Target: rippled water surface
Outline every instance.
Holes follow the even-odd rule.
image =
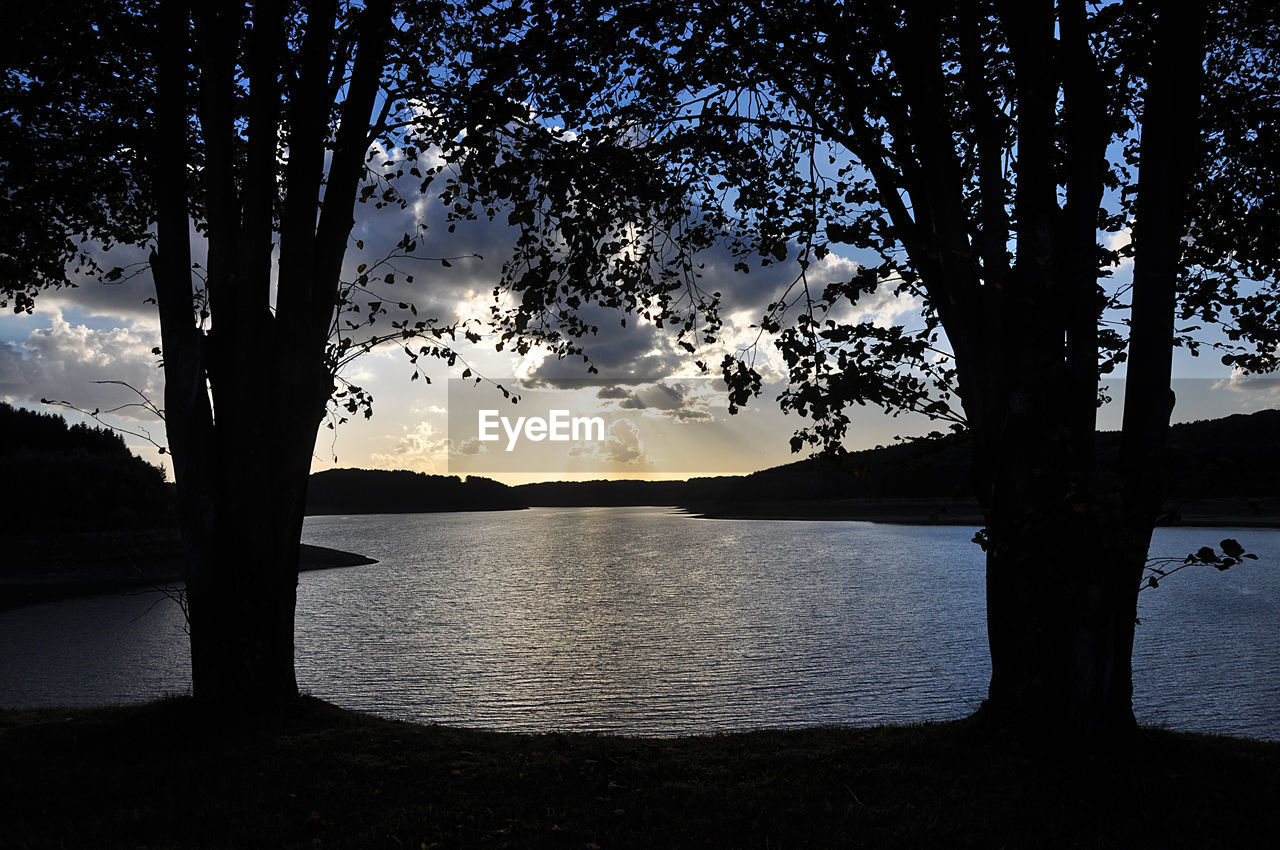
[[[984,621],[982,560],[969,528],[875,525],[862,522],[700,521],[663,508],[588,508],[511,512],[310,518],[304,540],[378,557],[377,565],[303,574],[299,591],[296,646],[299,685],[340,705],[420,721],[520,730],[587,730],[671,734],[765,727],[898,722],[962,717],[981,702],[989,674]],[[1225,572],[1187,570],[1143,596],[1135,659],[1137,712],[1143,722],[1280,740],[1280,535],[1271,530],[1169,529],[1158,531],[1154,551],[1177,555],[1233,535],[1263,559]],[[0,613],[0,704],[89,703],[140,699],[189,688],[180,611],[154,595],[69,601]]]

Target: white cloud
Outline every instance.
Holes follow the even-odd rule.
[[[411,430],[406,428],[392,453],[371,453],[370,458],[375,468],[404,469],[420,472],[441,474],[446,467],[449,445],[449,441],[437,432],[434,426],[425,421],[419,423]]]
[[[59,306],[41,307],[41,313],[48,317],[48,326],[31,331],[24,341],[0,344],[0,396],[12,402],[34,403],[45,397],[68,402],[79,408],[108,410],[138,400],[127,388],[107,382],[125,382],[159,404],[162,398],[163,376],[150,349],[159,345],[159,332],[149,327],[135,325],[100,329],[68,321]],[[134,408],[124,408],[118,415],[153,421],[152,417]]]
[[[1109,235],[1106,246],[1112,251],[1118,251],[1130,245],[1132,241],[1132,234],[1133,222],[1131,221],[1120,230]],[[1131,268],[1134,262],[1133,257],[1129,256],[1122,259],[1113,266],[1118,270],[1126,270]]]
[[[576,443],[569,448],[569,457],[588,458],[630,467],[651,467],[655,465],[654,459],[650,457],[640,436],[639,429],[634,423],[626,419],[619,419],[610,426],[604,441],[587,441]]]
[[[473,437],[458,443],[449,440],[448,452],[450,457],[456,457],[462,455],[471,456],[488,453],[488,445],[484,442],[480,441],[478,437]]]
[[[1224,391],[1249,396],[1253,406],[1260,404],[1274,404],[1280,397],[1280,380],[1269,374],[1257,374],[1247,373],[1237,368],[1233,368],[1231,375],[1227,378],[1216,381],[1211,385],[1214,391]]]

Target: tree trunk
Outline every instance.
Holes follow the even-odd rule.
[[[308,11],[302,70],[296,79],[281,75],[288,49],[285,4],[266,2],[247,7],[174,2],[162,4],[157,44],[156,149],[150,152],[157,197],[157,250],[151,255],[163,340],[166,422],[188,563],[187,595],[194,695],[202,702],[237,711],[269,709],[295,699],[294,622],[301,531],[312,454],[319,424],[334,387],[326,352],[356,194],[364,169],[371,112],[379,91],[393,15],[389,0],[368,0],[357,18],[353,68],[339,105],[342,115],[331,147],[329,129],[334,64],[345,69],[347,54],[334,52],[335,5],[328,2]],[[193,215],[185,164],[196,147],[204,153],[198,176],[208,250],[204,283],[208,307],[197,313],[191,272],[190,223]],[[290,160],[282,186],[277,165],[279,133],[288,120]],[[280,260],[272,304],[272,247],[279,239]],[[192,138],[189,108],[198,97],[199,135]]]
[[[1006,504],[988,510],[987,577],[988,627],[993,676],[982,714],[999,724],[1025,733],[1050,728],[1055,734],[1122,733],[1134,727],[1130,663],[1137,584],[1127,581],[1133,571],[1132,552],[1121,547],[1113,529],[1100,527],[1097,513],[1047,509],[1030,511]],[[1135,566],[1141,573],[1142,557]]]
[[[990,467],[980,472],[986,519],[988,629],[993,675],[982,714],[1000,725],[1026,732],[1049,728],[1070,733],[1125,730],[1133,727],[1128,655],[1123,635],[1130,634],[1138,581],[1128,582],[1129,565],[1120,563],[1134,551],[1121,545],[1121,527],[1106,502],[1076,478],[1081,442],[1067,425],[1079,418],[1071,394],[1053,391],[1069,384],[1070,375],[1053,376],[1031,368],[998,410],[988,410],[985,420],[999,425],[998,434],[975,433]],[[1086,456],[1092,458],[1092,434]]]
[[[1072,734],[1123,733],[1134,728],[1131,662],[1138,593],[1153,529],[1164,494],[1160,473],[1172,406],[1170,378],[1177,276],[1197,139],[1195,113],[1203,53],[1203,5],[1181,4],[1161,8],[1143,118],[1131,334],[1120,469],[1096,476],[1090,373],[1096,374],[1096,339],[1090,344],[1082,316],[1094,313],[1094,279],[1063,264],[1064,259],[1093,253],[1092,211],[1090,133],[1082,132],[1073,147],[1081,190],[1077,228],[1056,233],[1062,244],[1037,246],[1034,255],[1055,258],[1056,300],[1037,294],[1025,295],[1001,330],[1015,356],[1006,359],[1010,391],[997,387],[984,400],[974,437],[982,465],[975,473],[987,516],[988,616],[993,679],[982,713],[1003,726],[1029,731],[1043,728]],[[1032,219],[1022,207],[1036,200],[1024,192],[1020,162],[1018,210],[1023,227]],[[1066,327],[1053,324],[1056,303],[1076,304]],[[1069,82],[1087,98],[1087,76],[1078,73]],[[1081,29],[1078,20],[1068,19],[1063,38]],[[1077,110],[1072,125],[1093,119]],[[1066,334],[1066,352],[1056,347]]]
[[[213,515],[224,519],[211,523],[217,534],[187,533],[190,568],[188,584],[188,609],[190,620],[193,691],[202,701],[252,710],[268,708],[293,699],[297,693],[294,665],[293,627],[300,544],[293,519],[285,517],[270,497],[298,491],[297,481],[272,481],[253,476],[237,476],[215,493],[209,507]]]

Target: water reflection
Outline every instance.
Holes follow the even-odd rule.
[[[311,518],[307,541],[368,553],[382,562],[369,567],[304,574],[299,591],[297,659],[300,686],[342,705],[408,719],[522,730],[566,729],[671,734],[749,728],[912,721],[963,716],[979,704],[988,680],[981,553],[968,542],[973,529],[887,526],[841,522],[785,523],[694,520],[665,509],[601,508],[510,513]],[[1135,660],[1138,713],[1143,721],[1280,739],[1280,547],[1272,530],[1232,533],[1273,565],[1251,564],[1225,574],[1184,572],[1157,591],[1145,592]],[[189,688],[180,611],[167,603],[138,618],[152,599],[109,597],[21,609],[0,615],[0,642],[13,649],[0,672],[0,703],[85,703],[139,699]],[[1160,531],[1160,551],[1185,552],[1226,535],[1195,529]]]

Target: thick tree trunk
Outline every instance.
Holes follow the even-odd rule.
[[[1001,726],[1032,733],[1042,729],[1066,735],[1100,732],[1124,732],[1134,727],[1130,664],[1137,585],[1127,580],[1134,567],[1111,530],[1099,527],[1095,515],[1063,511],[1036,510],[1033,517],[1022,509],[1006,505],[989,510],[987,569],[988,625],[993,674],[983,714]]]
[[[252,710],[272,707],[296,697],[293,632],[298,564],[299,542],[293,523],[266,497],[297,491],[297,481],[267,482],[270,489],[262,489],[255,476],[246,476],[215,493],[209,508],[218,515],[236,519],[212,524],[223,529],[214,535],[187,534],[191,567],[188,585],[188,610],[190,618],[193,691],[202,701]]]
[[[251,710],[267,708],[292,699],[297,692],[293,663],[293,629],[301,527],[307,487],[309,454],[323,407],[313,402],[289,410],[294,432],[310,431],[301,446],[284,445],[269,433],[279,427],[282,419],[261,414],[262,420],[243,419],[240,434],[229,433],[234,416],[219,424],[216,438],[201,446],[207,465],[218,470],[207,492],[181,491],[190,520],[184,528],[190,566],[187,589],[191,639],[193,690],[201,701]],[[267,386],[266,395],[283,396]],[[313,387],[312,398],[320,396]]]
[[[215,438],[204,447],[218,473],[211,494],[196,494],[204,507],[198,527],[187,529],[192,567],[188,590],[193,670],[193,689],[199,700],[251,710],[270,709],[297,696],[294,666],[294,625],[300,543],[311,460],[317,432],[333,382],[326,368],[316,365],[322,353],[297,350],[278,355],[254,392],[244,397],[249,407],[221,417]]]
[[[389,0],[368,0],[358,17],[354,64],[340,107],[342,115],[332,147],[328,144],[333,63],[343,70],[348,57],[333,52],[336,6],[331,1],[309,10],[300,76],[280,76],[288,48],[285,5],[266,1],[249,7],[188,4],[176,1],[162,5],[157,45],[156,149],[150,153],[157,192],[158,249],[152,256],[163,338],[166,421],[188,562],[188,605],[194,695],[202,702],[237,711],[269,709],[296,697],[293,633],[303,511],[316,432],[334,387],[326,350],[358,185],[362,177],[371,113],[379,88],[393,16]],[[205,284],[208,310],[196,315],[188,228],[193,214],[185,168],[189,150],[201,147],[201,210],[208,241]],[[283,203],[277,165],[281,122],[291,122]],[[200,135],[191,138],[189,81],[195,69]],[[272,304],[272,247],[278,238],[282,255]]]
[[[976,477],[987,514],[988,616],[993,675],[983,714],[1004,726],[1025,730],[1046,728],[1071,733],[1124,732],[1133,728],[1131,662],[1138,591],[1163,493],[1160,472],[1172,403],[1169,387],[1177,272],[1186,220],[1185,204],[1197,139],[1195,114],[1201,70],[1203,5],[1185,4],[1161,8],[1144,111],[1129,368],[1120,469],[1096,477],[1093,424],[1096,377],[1096,284],[1087,270],[1063,265],[1072,257],[1089,256],[1095,247],[1091,212],[1096,208],[1095,117],[1072,103],[1088,105],[1090,77],[1079,12],[1063,21],[1063,39],[1076,39],[1080,61],[1066,66],[1072,164],[1067,224],[1062,230],[1035,229],[1030,209],[1056,210],[1056,203],[1038,202],[1019,156],[1019,271],[1035,269],[1021,260],[1028,245],[1034,259],[1049,258],[1055,286],[1036,290],[1034,274],[1013,280],[1018,294],[1007,305],[998,337],[1011,346],[999,376],[981,402],[975,435],[980,465]],[[1045,28],[1042,20],[1016,30],[1026,44],[1018,58],[1023,93],[1044,91],[1044,72],[1033,36]],[[1020,146],[1029,120],[1020,112]],[[1060,304],[1068,321],[1056,325]]]
[[[1124,637],[1130,635],[1138,581],[1128,581],[1129,565],[1122,563],[1133,551],[1122,546],[1120,524],[1097,497],[1076,479],[1080,441],[1065,424],[1077,418],[1069,394],[1053,394],[1049,381],[1029,375],[1020,392],[1011,393],[1004,416],[989,416],[1002,427],[999,435],[977,434],[979,443],[999,443],[984,453],[991,466],[979,477],[985,479],[988,629],[993,674],[983,714],[1003,726],[1030,732],[1051,728],[1058,732],[1121,731],[1132,728],[1129,655]]]

